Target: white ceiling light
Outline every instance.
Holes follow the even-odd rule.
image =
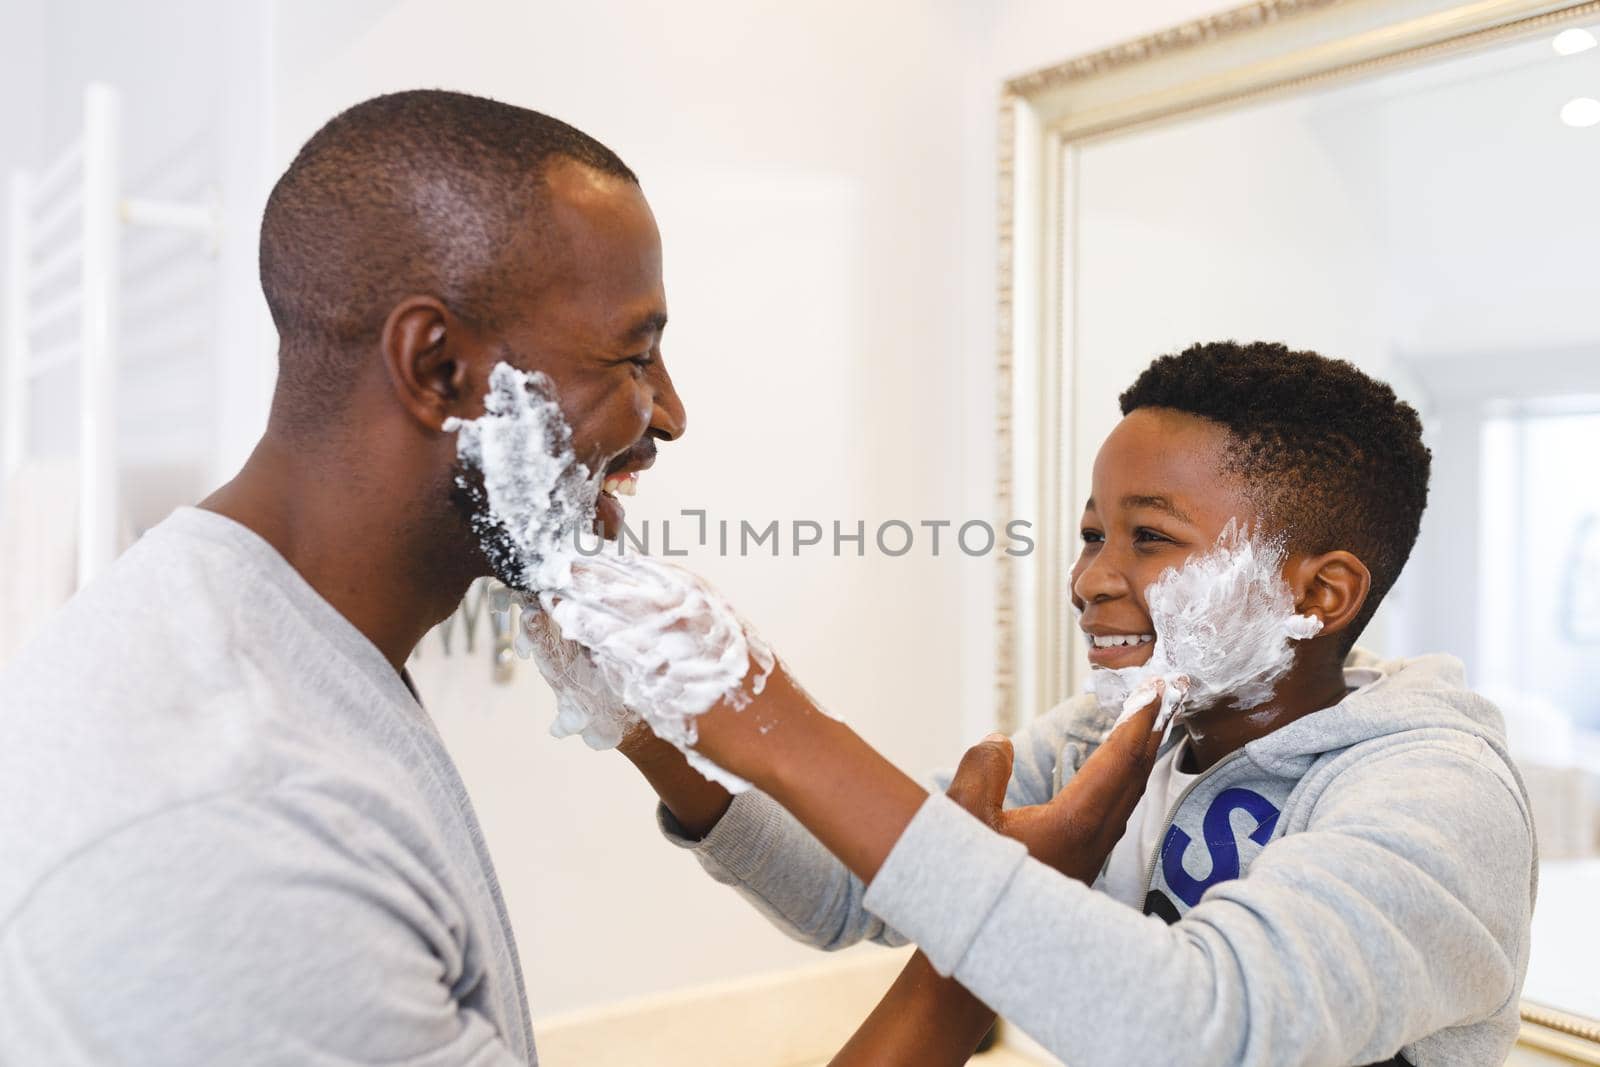
[[[1596,47],[1600,43],[1590,31],[1580,28],[1571,28],[1561,32],[1553,40],[1552,45],[1557,55],[1568,56],[1583,52]]]
[[[1563,106],[1560,112],[1561,121],[1568,126],[1579,128],[1594,126],[1600,123],[1600,100],[1587,97],[1580,97],[1571,100]]]

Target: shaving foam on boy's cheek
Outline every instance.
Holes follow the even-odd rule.
[[[760,693],[776,662],[770,649],[705,582],[686,571],[643,556],[580,558],[576,551],[578,534],[592,523],[600,479],[575,459],[569,430],[544,374],[521,372],[502,362],[493,369],[483,417],[448,421],[444,429],[458,431],[458,457],[482,474],[485,509],[472,523],[490,555],[510,555],[501,568],[520,579],[524,632],[516,643],[519,655],[531,656],[557,695],[558,713],[551,732],[558,737],[579,734],[594,748],[615,747],[629,728],[642,719],[657,734],[680,749],[700,773],[738,793],[750,784],[721,770],[689,747],[698,739],[694,719],[720,701],[739,708]]]
[[[1286,553],[1281,539],[1254,537],[1235,521],[1230,521],[1212,550],[1190,559],[1182,568],[1169,568],[1146,590],[1146,602],[1156,636],[1150,659],[1141,666],[1120,669],[1092,668],[1091,685],[1102,706],[1119,710],[1119,723],[1147,704],[1156,694],[1151,685],[1158,677],[1165,682],[1157,728],[1163,728],[1180,709],[1201,710],[1228,699],[1243,710],[1270,700],[1275,684],[1293,666],[1293,641],[1312,637],[1322,629],[1321,620],[1294,612],[1292,592],[1281,575]]]

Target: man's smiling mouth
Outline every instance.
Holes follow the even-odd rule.
[[[1117,632],[1097,627],[1092,629],[1084,626],[1084,634],[1089,643],[1088,656],[1091,665],[1117,669],[1141,665],[1148,661],[1153,651],[1155,634],[1147,632]]]
[[[602,485],[602,492],[608,493],[614,496],[632,496],[637,494],[638,471],[635,471],[620,475],[607,475]]]
[[[596,505],[596,531],[604,538],[613,539],[619,536],[625,515],[619,496],[632,496],[636,494],[639,475],[654,464],[656,456],[655,440],[646,436],[633,446],[616,456],[607,466]]]

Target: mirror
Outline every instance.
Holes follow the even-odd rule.
[[[1001,425],[1005,510],[1040,515],[1041,553],[1003,575],[1002,720],[1014,723],[1081,689],[1088,668],[1067,608],[1066,575],[1077,549],[1075,531],[1096,448],[1118,419],[1116,397],[1154,357],[1208,340],[1270,340],[1347,359],[1392,385],[1422,413],[1435,461],[1429,507],[1408,569],[1360,643],[1389,658],[1444,650],[1464,659],[1470,685],[1498,703],[1533,803],[1542,869],[1525,994],[1526,1041],[1600,1039],[1600,989],[1592,977],[1600,886],[1600,634],[1600,483],[1589,466],[1600,449],[1600,218],[1593,195],[1600,154],[1600,5],[1369,4],[1280,5],[1270,18],[1238,12],[1014,81],[1003,112],[1002,367],[1012,398]]]

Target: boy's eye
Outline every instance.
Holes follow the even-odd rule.
[[[1086,544],[1097,544],[1103,542],[1105,536],[1100,531],[1086,528],[1080,531],[1081,540]]]
[[[1135,542],[1148,544],[1165,542],[1171,544],[1171,539],[1152,529],[1141,527],[1136,529],[1134,538]]]

